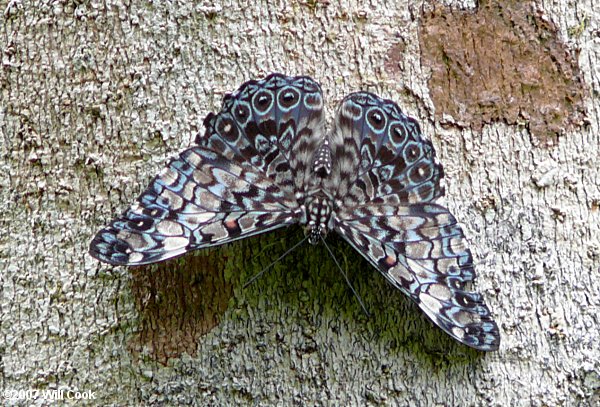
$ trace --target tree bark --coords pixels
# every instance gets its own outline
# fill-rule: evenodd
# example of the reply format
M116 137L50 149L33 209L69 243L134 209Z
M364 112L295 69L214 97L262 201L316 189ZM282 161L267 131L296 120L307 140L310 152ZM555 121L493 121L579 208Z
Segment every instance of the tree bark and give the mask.
M129 2L110 1L0 2L0 169L0 280L0 385L7 404L45 404L43 390L64 390L57 398L88 397L89 404L116 405L289 405L547 406L598 405L600 400L600 173L599 46L600 14L594 0L554 0L505 10L492 1L396 2L319 1ZM418 119L445 167L447 204L462 224L477 262L475 289L483 294L501 329L502 343L499 352L484 354L459 345L434 326L418 309L338 237L327 240L372 315L368 319L323 246L298 248L245 290L244 283L299 240L303 233L296 227L188 255L161 265L128 269L101 264L86 253L92 235L133 201L170 157L191 144L207 113L220 110L221 98L244 82L274 71L315 77L325 92L328 118L345 95L362 88L396 101L406 113ZM514 69L485 70L485 57L469 53L481 37L494 32L473 31L470 24L503 15L519 23L477 24L477 30L519 28L503 35L499 48L539 44L520 53ZM504 76L522 67L518 90L536 98L510 99L515 95L501 85L472 105L473 94L461 93L466 99L440 100L473 84L508 83ZM443 53L426 52L435 38L449 38L454 26L443 26L436 17L474 34L463 44L455 39L435 45ZM560 82L561 90L556 103L539 84ZM540 51L538 70L522 61ZM543 100L545 109L527 109ZM556 75L549 81L541 81L548 71ZM454 55L456 42L466 52ZM489 76L476 82L484 70Z

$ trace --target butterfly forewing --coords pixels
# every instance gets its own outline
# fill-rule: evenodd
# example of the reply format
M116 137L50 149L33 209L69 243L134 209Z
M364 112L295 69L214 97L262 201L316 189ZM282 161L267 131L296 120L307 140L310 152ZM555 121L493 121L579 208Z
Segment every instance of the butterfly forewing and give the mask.
M475 275L472 263L472 257L460 226L446 208L436 203L445 194L441 185L443 170L436 160L432 144L422 137L418 123L404 115L394 103L365 92L351 94L341 104L330 139L333 161L331 176L326 182L330 193L335 199L335 230L379 270L391 283L413 299L432 321L457 340L470 346L483 350L496 350L499 344L498 329L480 295L466 290L465 284L473 280Z
M198 146L185 151L170 163L153 181L131 207L95 236L90 246L91 256L112 264L133 265L153 263L177 256L191 250L217 245L296 223L300 218L298 197L305 194L306 182L311 170L312 158L324 138L322 93L319 84L307 77L288 77L278 74L273 74L260 81L250 81L241 86L234 94L226 96L221 111L205 118L206 133L196 140Z
M129 209L96 235L90 246L90 253L100 260L113 264L135 265L152 263L174 257L195 249L221 244L297 222L298 206L292 194L274 184L272 180L252 167L245 167L230 161L211 150L200 147L195 147L185 151L175 159L157 176Z

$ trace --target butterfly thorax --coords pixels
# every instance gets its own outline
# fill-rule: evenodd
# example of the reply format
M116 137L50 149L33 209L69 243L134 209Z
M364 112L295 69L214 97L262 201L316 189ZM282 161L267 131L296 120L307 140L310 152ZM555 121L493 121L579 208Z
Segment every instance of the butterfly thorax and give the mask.
M310 235L309 238L309 243L314 245L318 243L322 237L324 237L332 227L331 223L332 221L331 211L332 205L330 200L326 197L319 194L319 195L309 197L301 208L304 210L303 218L301 223L305 228L305 232Z

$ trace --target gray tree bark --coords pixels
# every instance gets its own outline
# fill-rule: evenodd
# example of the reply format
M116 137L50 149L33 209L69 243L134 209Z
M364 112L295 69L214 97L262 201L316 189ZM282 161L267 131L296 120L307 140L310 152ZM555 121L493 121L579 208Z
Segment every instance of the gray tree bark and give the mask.
M0 307L0 382L5 404L50 404L43 390L62 390L62 402L75 403L76 390L91 404L114 405L441 405L547 406L598 405L600 401L600 272L600 111L598 101L600 89L600 14L595 0L539 2L526 11L551 27L532 40L547 44L549 32L574 55L583 81L579 92L586 119L551 128L552 141L526 125L529 119L489 115L475 126L440 105L432 94L449 94L454 82L432 85L436 70L427 62L425 33L441 39L449 32L425 30L426 13L478 13L474 1L443 1L449 8L427 2L345 1L218 2L0 1L0 198ZM301 247L245 290L242 284L299 239L302 232L291 229L192 254L159 266L129 269L100 264L86 253L93 234L129 205L171 156L190 145L207 112L218 111L223 94L272 71L313 76L324 88L330 118L338 101L350 92L365 88L397 102L408 115L418 118L446 168L447 204L463 225L478 265L475 289L483 294L499 325L503 340L499 352L484 354L455 343L338 238L328 240L373 317L367 319L323 247ZM452 72L453 54L439 58Z

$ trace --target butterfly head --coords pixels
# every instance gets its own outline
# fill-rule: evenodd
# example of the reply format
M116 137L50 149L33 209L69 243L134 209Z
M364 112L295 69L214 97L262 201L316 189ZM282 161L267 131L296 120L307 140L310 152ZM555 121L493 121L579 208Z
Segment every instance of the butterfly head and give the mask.
M321 227L317 226L310 229L307 229L307 233L309 234L308 241L311 245L315 245L319 243L321 238L325 235L324 231Z

